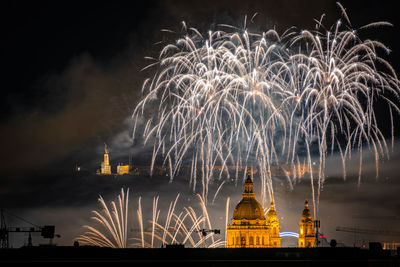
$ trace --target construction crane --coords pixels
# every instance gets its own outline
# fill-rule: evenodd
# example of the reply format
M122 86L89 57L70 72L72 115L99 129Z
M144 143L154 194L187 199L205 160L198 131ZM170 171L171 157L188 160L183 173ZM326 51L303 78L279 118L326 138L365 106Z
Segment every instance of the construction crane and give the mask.
M33 225L30 227L7 227L6 222L4 215L5 211L1 208L0 215L1 219L0 230L0 244L1 248L9 248L9 233L29 233L28 242L28 246L32 246L32 240L31 233L40 233L43 238L50 239L50 244L52 244L52 240L55 236L55 226L50 225L42 226L42 227L34 224L22 218L7 212L7 214L12 216L27 223ZM56 235L56 237L60 237L60 235Z
M338 226L337 228L336 226L336 231L348 232L353 233L363 234L382 235L396 236L400 236L400 232L384 230L380 230L364 229L348 227L342 227Z
M354 247L356 247L357 239L357 234L362 235L379 235L381 236L400 237L400 232L385 230L384 230L364 229L352 227L342 227L338 226L337 228L336 226L336 231L340 231L344 232L353 233L354 235ZM363 242L363 248L365 245L363 240Z
M355 215L351 217L354 219L360 219L377 220L381 221L384 220L400 220L400 216L396 215L386 216L371 216L359 215Z
M196 232L202 233L203 236L207 236L208 233L220 234L220 230L218 229L201 229Z

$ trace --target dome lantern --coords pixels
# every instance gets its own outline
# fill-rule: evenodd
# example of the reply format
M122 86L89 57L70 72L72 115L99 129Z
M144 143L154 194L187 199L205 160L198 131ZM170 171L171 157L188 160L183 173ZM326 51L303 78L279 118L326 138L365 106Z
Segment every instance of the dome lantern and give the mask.
M253 181L252 181L250 172L249 170L247 178L245 182L245 186L244 191L242 194L243 198L255 198L254 187Z

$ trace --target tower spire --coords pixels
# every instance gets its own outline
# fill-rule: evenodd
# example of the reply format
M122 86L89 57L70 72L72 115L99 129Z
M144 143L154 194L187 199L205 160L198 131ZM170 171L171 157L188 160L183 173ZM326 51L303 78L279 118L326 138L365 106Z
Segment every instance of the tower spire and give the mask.
M105 152L104 153L104 160L101 164L101 169L100 173L104 175L111 175L111 167L109 161L109 153L108 148L105 142L104 144L104 148Z
M107 145L104 141L104 146L105 154L106 154L110 153L108 151Z

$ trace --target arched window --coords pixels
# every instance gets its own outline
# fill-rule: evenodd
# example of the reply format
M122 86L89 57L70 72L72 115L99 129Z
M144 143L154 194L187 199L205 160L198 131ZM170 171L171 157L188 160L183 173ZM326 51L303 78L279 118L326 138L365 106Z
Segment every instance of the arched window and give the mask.
M264 240L264 236L262 236L262 245L265 245Z
M241 237L241 245L244 246L246 245L246 238L245 237Z
M258 235L256 238L256 245L260 245L260 238Z
M250 236L249 244L252 245L254 245L254 240L253 236Z

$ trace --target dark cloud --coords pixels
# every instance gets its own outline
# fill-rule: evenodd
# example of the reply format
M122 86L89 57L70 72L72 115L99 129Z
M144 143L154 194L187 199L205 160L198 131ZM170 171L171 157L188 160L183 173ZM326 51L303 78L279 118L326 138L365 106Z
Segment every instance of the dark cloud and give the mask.
M50 112L37 109L11 117L1 125L1 146L3 150L1 160L8 163L1 166L1 171L13 174L44 166L74 151L87 148L88 143L98 142L97 137L101 136L105 139L111 134L118 132L117 128L126 127L123 122L130 113L135 102L135 92L134 87L138 85L130 80L136 69L126 62L112 68L104 67L87 54L74 59L68 68L59 74L50 76L44 85L52 93L46 96L47 105L52 105L54 110Z

